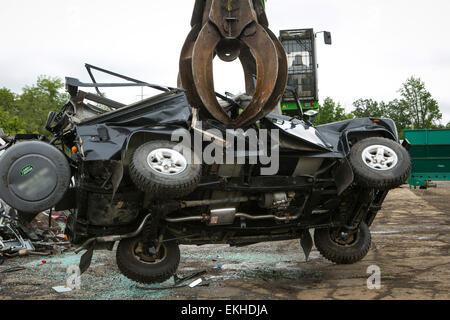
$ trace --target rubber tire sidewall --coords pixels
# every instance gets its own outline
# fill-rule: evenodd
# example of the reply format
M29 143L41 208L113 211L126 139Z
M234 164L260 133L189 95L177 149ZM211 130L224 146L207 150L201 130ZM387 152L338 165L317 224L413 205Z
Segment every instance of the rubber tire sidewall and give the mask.
M349 157L349 161L352 167L356 183L361 186L367 188L373 188L381 190L387 190L395 188L405 183L409 176L411 171L411 159L407 150L395 141L386 138L378 137L372 137L361 140L352 147ZM393 169L385 170L377 170L369 167L362 159L362 152L371 145L382 145L390 148L397 154L398 162Z
M128 278L134 281L146 284L159 283L163 282L167 280L176 273L180 260L180 252L178 244L175 242L170 242L164 243L166 246L166 258L159 263L151 264L145 263L138 261L132 252L136 240L136 238L122 239L118 246L116 254L116 260L120 271Z
M180 151L176 149L178 143L169 141L159 140L148 142L139 147L134 153L130 165L130 176L134 183L141 191L149 193L157 197L162 197L165 199L170 199L182 197L194 191L200 181L201 177L202 169L200 164L195 164L194 161L188 161L187 168L179 174L173 175L168 175L160 174L150 168L147 162L148 155L154 150L164 148ZM196 163L199 163L197 156L191 150L193 157L197 158Z
M40 141L28 141L21 142L9 148L0 158L0 197L10 206L19 211L32 214L50 209L58 203L63 197L69 187L71 176L70 166L64 154L57 148L47 143ZM34 153L51 159L56 168L57 182L54 190L49 196L42 200L38 201L26 201L21 199L10 191L8 187L8 183L5 177L8 175L9 169L19 157L28 155Z
M329 228L320 229L316 229L314 233L314 241L316 247L323 257L337 264L353 264L363 259L367 254L371 245L371 236L369 228L366 223L362 222L361 223L358 230L359 234L357 241L351 245L345 246L338 244L331 239Z

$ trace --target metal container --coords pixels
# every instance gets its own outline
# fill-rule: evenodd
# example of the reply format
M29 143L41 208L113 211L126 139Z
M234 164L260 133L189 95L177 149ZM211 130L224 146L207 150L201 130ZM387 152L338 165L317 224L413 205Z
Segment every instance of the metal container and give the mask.
M432 181L450 181L450 130L405 130L405 137L411 145L409 152L412 159L412 171L409 180L409 185L416 187L428 187Z

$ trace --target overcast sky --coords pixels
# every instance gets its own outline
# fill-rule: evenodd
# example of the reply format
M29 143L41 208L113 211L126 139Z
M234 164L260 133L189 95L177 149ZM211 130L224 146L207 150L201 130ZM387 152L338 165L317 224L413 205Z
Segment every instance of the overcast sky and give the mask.
M23 86L34 83L40 74L60 77L71 76L84 81L90 80L83 66L85 62L107 68L148 82L176 86L179 54L190 27L190 21L194 0L129 0L125 1L105 0L81 0L73 1L51 0L0 0L0 87L7 87L19 93ZM321 100L328 96L340 102L350 111L352 102L360 98L370 98L387 101L399 97L398 90L406 79L413 75L421 78L440 106L445 124L450 121L450 0L313 0L268 0L267 11L272 30L277 34L281 29L304 28L310 27L318 31L324 30L331 31L333 36L333 46L327 46L318 41L319 84ZM217 63L215 67L216 87L219 91L239 92L243 90L244 86L240 67L236 64ZM129 102L137 100L140 88L108 90L107 96ZM152 93L146 90L145 95Z

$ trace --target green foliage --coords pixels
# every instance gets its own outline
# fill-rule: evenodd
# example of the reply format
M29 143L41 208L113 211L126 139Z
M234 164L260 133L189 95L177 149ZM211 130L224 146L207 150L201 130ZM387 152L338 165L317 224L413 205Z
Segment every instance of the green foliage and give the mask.
M418 129L425 129L432 128L438 125L438 121L442 119L442 118L437 101L432 98L431 93L426 90L424 82L419 78L410 77L404 84L400 91L399 91L402 97L400 103L404 109L408 111L412 124L413 128Z
M12 135L16 133L37 133L45 135L49 134L45 129L45 125L48 114L51 111L59 110L68 98L67 94L60 92L64 85L61 79L44 76L40 76L37 80L36 84L23 88L22 94L16 95L6 88L0 89L0 128L3 128L5 132Z
M354 117L350 114L346 114L344 109L340 103L334 102L332 98L328 97L324 100L322 107L321 105L320 111L318 115L314 121L314 124L317 125L325 124L337 121L346 120Z
M397 99L395 99L386 104L386 113L384 117L392 119L396 124L400 132L411 127L411 121L410 112L408 106Z
M403 87L399 90L400 98L386 103L382 101L378 102L371 99L359 99L353 103L354 108L353 115L359 117L391 118L396 124L401 134L404 129L416 128L414 129L426 129L439 128L444 127L439 122L442 118L442 114L440 113L438 103L432 97L430 93L426 90L424 82L419 78L410 77L402 86Z
M21 123L18 116L11 116L9 112L0 110L0 128L2 128L3 129L5 133L9 134L20 133L26 133L25 129L23 127L23 123Z
M356 118L373 117L383 117L386 113L386 105L384 102L378 103L378 102L371 99L359 99L353 103L355 110L354 109L353 114Z
M419 78L410 77L403 85L399 92L401 96L387 103L383 101L378 102L371 99L359 99L353 103L353 112L347 115L344 108L339 103L335 103L330 97L326 98L315 121L316 125L324 124L354 118L362 118L366 117L381 118L391 118L396 124L400 133L405 129L413 128L418 129L443 128L445 127L439 123L442 118L438 104L432 97L430 93L426 90L424 82ZM450 122L446 127L450 129Z
M15 94L10 91L9 89L3 88L1 89L0 90L0 106L3 108L11 108L14 106L16 98Z

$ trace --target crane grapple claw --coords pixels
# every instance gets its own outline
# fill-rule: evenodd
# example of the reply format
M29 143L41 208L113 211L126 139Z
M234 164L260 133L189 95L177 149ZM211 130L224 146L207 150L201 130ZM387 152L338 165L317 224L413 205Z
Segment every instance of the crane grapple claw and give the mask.
M191 105L196 108L203 108L213 117L228 126L235 127L244 127L252 124L271 112L281 99L287 85L287 57L283 47L277 38L269 29L266 15L261 0L196 0L194 11L191 22L192 28L184 44L180 58L179 86L185 88L187 97ZM253 97L250 103L241 111L232 113L223 109L217 100L214 87L213 60L217 55L222 61L230 62L239 58L242 65L245 77L246 94Z

